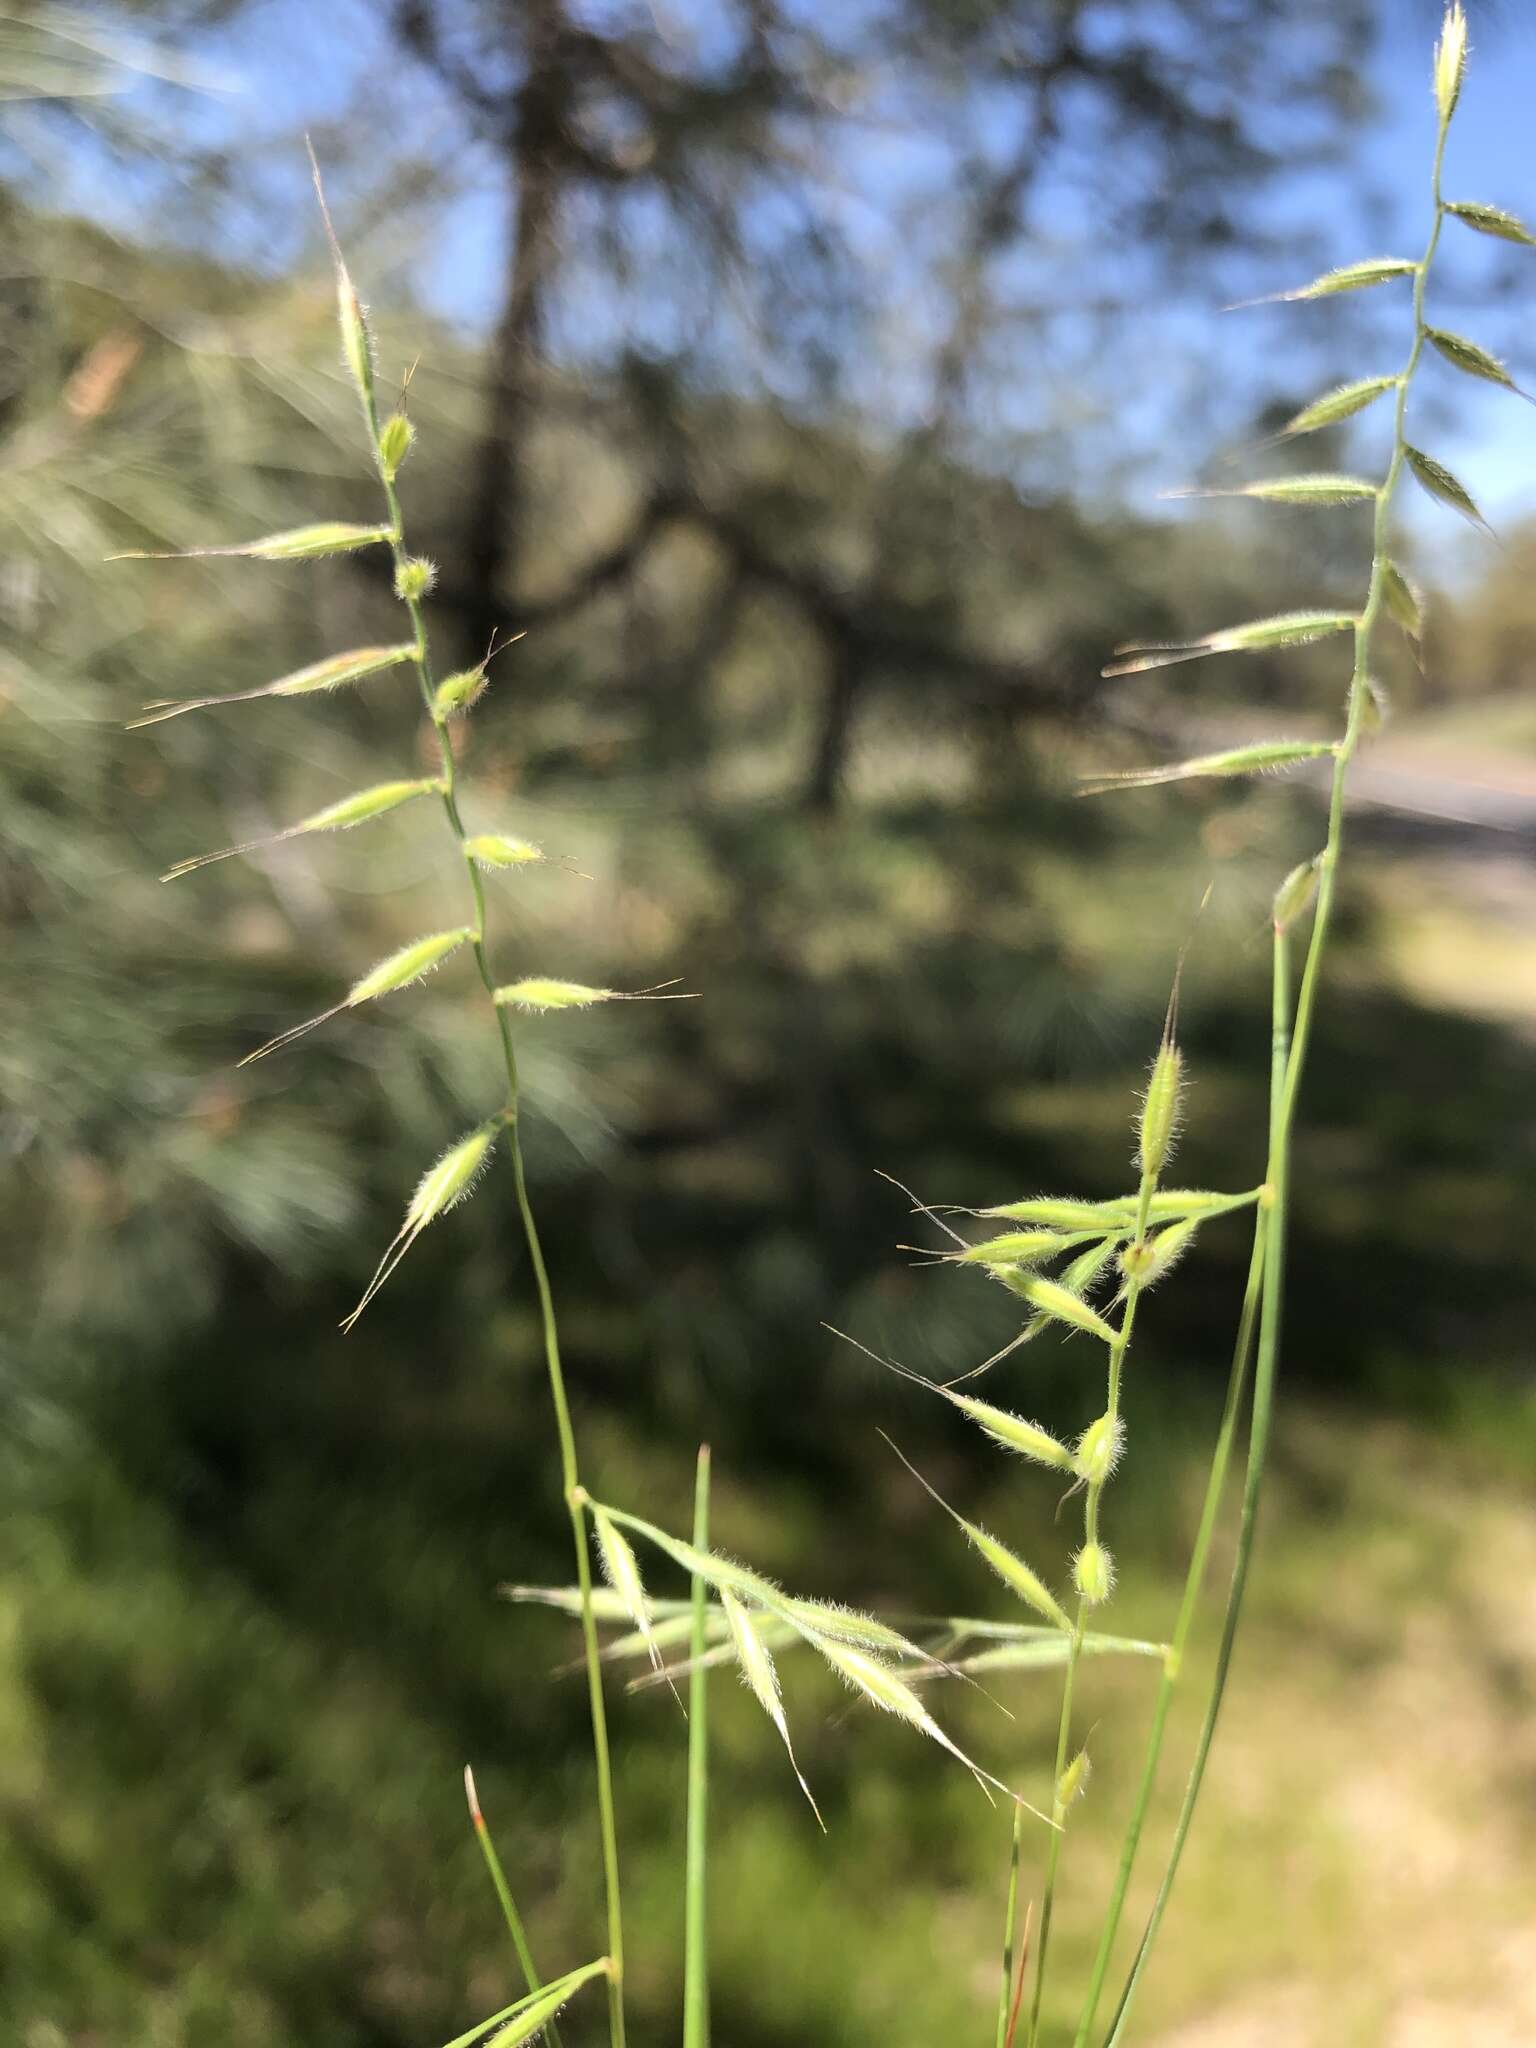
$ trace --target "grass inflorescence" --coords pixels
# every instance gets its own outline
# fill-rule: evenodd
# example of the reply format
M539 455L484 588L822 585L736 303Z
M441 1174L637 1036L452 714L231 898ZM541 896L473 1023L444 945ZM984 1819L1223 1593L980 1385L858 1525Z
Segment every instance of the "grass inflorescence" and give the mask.
M823 1816L796 1759L785 1662L809 1654L865 1707L889 1715L962 1767L1006 1813L1009 1840L994 2048L1038 2048L1046 2026L1058 1903L1073 1874L1072 1817L1092 1792L1093 1747L1117 1738L1083 1726L1081 1684L1088 1659L1145 1659L1158 1673L1143 1756L1073 2032L1073 2048L1112 2048L1124 2040L1190 1831L1221 1709L1250 1569L1279 1369L1293 1139L1339 887L1348 771L1378 719L1372 652L1389 623L1419 642L1423 605L1393 553L1392 511L1403 475L1478 526L1482 513L1461 480L1408 436L1409 397L1426 351L1482 383L1518 390L1498 358L1427 319L1429 276L1448 221L1516 246L1534 244L1523 223L1495 206L1443 197L1442 166L1468 54L1460 0L1447 13L1433 69L1437 121L1427 245L1421 258L1368 257L1255 303L1304 303L1364 289L1411 291L1408 347L1402 368L1341 383L1293 415L1280 439L1334 428L1391 398L1393 445L1381 479L1330 472L1250 482L1227 494L1278 504L1372 508L1372 566L1358 609L1318 606L1222 628L1190 641L1121 647L1103 673L1123 677L1220 654L1294 649L1349 636L1354 651L1341 733L1328 741L1269 739L1171 764L1085 778L1084 794L1325 764L1331 787L1324 845L1277 882L1272 910L1269 1111L1261 1179L1240 1192L1178 1187L1170 1178L1193 1091L1178 1026L1178 977L1135 1116L1132 1182L1117 1195L1039 1193L968 1210L918 1210L946 1235L934 1262L969 1284L992 1283L1021 1304L1018 1334L989 1358L921 1387L1020 1464L1021 1483L1055 1486L1073 1525L1054 1560L1028 1557L947 1501L891 1442L890 1448L1015 1603L1019 1618L881 1617L785 1590L770 1574L711 1546L709 1453L700 1452L689 1538L589 1490L579 1463L553 1294L522 1159L517 1035L523 1020L620 1002L677 998L675 983L629 992L565 980L531 966L504 980L493 959L486 882L552 863L516 832L466 831L453 730L485 693L489 661L440 677L433 664L424 606L436 571L408 547L398 481L416 434L404 407L380 411L371 330L327 217L343 353L381 495L383 518L371 524L330 521L193 552L281 562L386 548L406 637L325 657L253 690L149 705L140 725L228 703L315 695L410 670L437 762L429 775L377 782L271 836L345 831L434 795L463 867L458 903L429 931L364 970L331 1008L280 1033L247 1057L271 1055L346 1010L408 988L454 956L473 957L505 1090L422 1174L397 1233L344 1326L352 1327L426 1229L466 1197L500 1151L506 1157L535 1288L575 1577L569 1587L504 1587L510 1599L549 1603L580 1621L605 1900L601 1954L543 1979L468 1772L469 1811L524 1982L522 1993L448 2046L513 2048L555 2028L558 2013L586 1984L604 1981L611 2048L625 2046L625 1948L616 1800L603 1681L605 1664L635 1667L634 1686L670 1686L687 1715L683 2048L708 2048L709 1990L709 1894L709 1674L730 1667L761 1710L818 1822ZM1249 1217L1252 1240L1226 1390L1181 1598L1166 1642L1119 1636L1110 1625L1117 1579L1112 1483L1135 1444L1123 1411L1144 1299L1199 1250L1207 1226ZM1148 1916L1127 1960L1119 1951L1124 1917L1233 1464L1243 1459L1234 1565L1194 1756ZM1060 1677L1054 1744L1016 1773L962 1749L932 1704L938 1682L1023 1672ZM1001 1369L1040 1332L1053 1329L1099 1368L1085 1411L1053 1427L961 1385ZM272 843L271 838L182 861L167 879ZM683 1577L687 1595L657 1597L646 1583L651 1564ZM1105 2007L1118 1958L1125 1974Z

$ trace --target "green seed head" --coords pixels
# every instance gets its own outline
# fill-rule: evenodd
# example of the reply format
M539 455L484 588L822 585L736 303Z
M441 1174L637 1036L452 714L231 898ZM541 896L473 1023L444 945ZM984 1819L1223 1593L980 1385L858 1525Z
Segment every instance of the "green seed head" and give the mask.
M482 664L476 667L451 674L438 685L434 697L434 714L440 721L460 714L469 709L483 693L487 685L486 667Z
M1121 1270L1127 1278L1136 1278L1141 1289L1145 1290L1164 1277L1188 1248L1199 1225L1200 1218L1188 1218L1156 1233L1139 1244L1128 1245L1120 1255Z
M478 835L465 841L464 852L479 866L488 870L543 863L547 858L540 848L528 841L512 835L490 833Z
M488 1125L470 1134L450 1148L421 1179L407 1209L407 1228L420 1229L454 1206L470 1193L488 1157L495 1135L494 1128Z
M1012 1412L950 1390L943 1390L947 1399L962 1413L977 1424L999 1445L1041 1464L1060 1470L1071 1470L1072 1456L1065 1446L1038 1425Z
M1143 1101L1139 1127L1139 1163L1143 1173L1154 1179L1160 1175L1171 1154L1177 1131L1183 1087L1183 1059L1176 1044L1166 1038L1157 1054Z
M1078 1752L1062 1773L1057 1786L1057 1804L1062 1808L1070 1807L1085 1790L1092 1771L1091 1761L1085 1748Z
M1125 1428L1120 1418L1106 1413L1090 1424L1078 1440L1073 1461L1074 1469L1081 1478L1093 1486L1101 1486L1118 1464L1124 1446Z
M1114 1583L1114 1563L1110 1552L1098 1542L1088 1542L1076 1555L1073 1562L1074 1583L1081 1598L1090 1606L1100 1605L1108 1598Z
M1275 895L1273 907L1273 923L1277 933L1284 934L1309 909L1317 889L1321 860L1319 856L1292 869L1281 884Z
M372 344L365 313L349 274L337 257L337 304L344 359L355 386L366 404L371 403L373 388L373 365Z
M1029 1264L1042 1259L1065 1248L1062 1235L1054 1229L1034 1229L1004 1233L952 1255L957 1263L989 1266Z
M412 602L424 597L436 581L436 565L423 557L408 557L399 564L396 570L394 582L395 595L403 601Z
M380 431L378 445L380 466L386 479L392 482L414 442L415 430L409 418L402 412L396 411L385 421Z
M1459 100L1467 56L1467 22L1460 0L1452 0L1452 4L1447 10L1435 57L1435 93L1438 115L1442 128L1449 123Z

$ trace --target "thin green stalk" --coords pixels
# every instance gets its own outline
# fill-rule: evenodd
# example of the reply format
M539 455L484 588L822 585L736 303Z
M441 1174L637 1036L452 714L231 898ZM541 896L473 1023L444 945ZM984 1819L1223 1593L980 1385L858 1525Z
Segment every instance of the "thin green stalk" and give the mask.
M690 1642L688 1773L686 1828L685 1947L683 2015L683 2048L708 2048L710 2027L707 1922L708 1755L707 1586L700 1575L691 1578L692 1624ZM710 1451L706 1444L698 1452L692 1542L696 1551L707 1552L709 1541Z
M1178 1614L1157 1691L1142 1773L1126 1830L1112 1894L1106 1912L1073 2048L1084 2048L1090 2036L1108 1972L1141 1837L1156 1782L1166 1727L1199 1600L1224 1491L1251 1361L1264 1264L1267 1212L1262 1209L1256 1218L1251 1256L1223 1410Z
M422 605L404 581L409 560L399 499L380 444L380 425L363 317L338 250L336 257L343 309L343 331L388 512L397 583L410 618L415 644L414 667L422 700L434 732L441 765L441 801L463 861L474 908L472 945L477 968L497 1021L507 1088L503 1117L520 1219L538 1296L548 1381L557 1434L563 1488L573 1537L579 1591L597 1792L608 1933L608 1985L610 2048L625 2048L622 1914L612 1776L598 1637L592 1602L592 1577L576 1448L563 1373L552 1291L528 1190L519 1128L520 1104L515 1040L506 1006L495 1002L496 983L487 948L485 888L470 852L457 800L456 765L445 718L436 711L428 634Z
M1085 2048L1094 2024L1156 1780L1167 1723L1193 1626L1225 1487L1251 1360L1264 1274L1271 1190L1266 1186L1258 1190L1252 1247L1223 1409L1178 1614L1155 1699L1143 1769L1127 1826L1073 2048ZM1290 996L1279 976L1288 963L1288 950L1277 934L1272 1001L1272 1051L1269 1096L1269 1128L1271 1145L1280 1111L1287 1060Z
M1022 1845L1023 1808L1015 1804L1013 1815L1008 1883L1006 1898L1001 1978L994 2048L1007 2048L1014 1984L1015 1953L1017 1938L1019 1883Z
M1367 700L1373 635L1386 601L1391 507L1407 458L1406 411L1409 390L1426 341L1425 303L1427 279L1443 226L1442 174L1449 116L1443 116L1439 126L1432 173L1434 219L1427 246L1413 277L1413 342L1397 390L1392 456L1377 498L1373 527L1373 561L1366 603L1357 623L1345 731L1336 755L1330 794L1327 838L1319 866L1319 886L1313 926L1283 1060L1278 1048L1272 1073L1271 1154L1267 1179L1272 1195L1262 1292L1248 1459L1237 1548L1213 1682L1195 1756L1163 1876L1104 2047L1113 2048L1123 2039L1134 1996L1167 1906L1200 1791L1226 1687L1246 1587L1269 1442L1281 1328L1291 1142L1335 901L1344 834L1343 813L1348 771L1360 739ZM1289 980L1285 941L1276 935L1276 1014Z
M464 1777L466 1795L472 1822L529 1994L533 1994L543 1988L542 1980L535 1964L522 1919L514 1900L481 1807L472 1769L466 1765ZM561 2039L556 2024L552 2021L546 2029L551 2048L561 2048Z
M1055 1824L1049 1838L1042 1891L1039 1942L1026 2048L1036 2048L1046 1983L1047 1956L1066 1815L1060 1790L1068 1764L1076 1680L1090 1603L1079 1594L1065 1670L1054 1767L1052 1819ZM1132 1338L1141 1287L1140 1270L1134 1263L1127 1276L1121 1323L1109 1351L1106 1411L1112 1436L1118 1419L1123 1363ZM1140 1185L1133 1248L1139 1252L1144 1246L1156 1174L1144 1171ZM1099 1541L1099 1512L1105 1477L1087 1482L1084 1511L1085 1543Z

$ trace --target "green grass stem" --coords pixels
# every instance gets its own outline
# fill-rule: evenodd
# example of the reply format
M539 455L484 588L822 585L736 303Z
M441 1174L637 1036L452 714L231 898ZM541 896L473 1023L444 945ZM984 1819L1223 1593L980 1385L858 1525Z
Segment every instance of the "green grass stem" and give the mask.
M414 636L413 664L422 701L434 733L441 767L441 803L462 857L474 911L471 942L478 972L497 1022L507 1090L503 1124L513 1171L517 1206L538 1299L548 1381L556 1428L563 1490L571 1527L578 1581L597 1792L608 1938L607 1977L611 2048L625 2048L622 1908L611 1765L597 1628L592 1606L592 1575L575 1440L564 1377L553 1294L528 1189L520 1133L520 1100L516 1046L508 1006L495 1002L496 978L488 955L485 886L468 845L457 797L456 765L445 719L437 713L428 633L421 598L401 590ZM398 579L403 577L408 559L401 506L380 445L380 422L367 355L355 379L389 518L391 551Z
M1262 1286L1252 1416L1238 1541L1213 1680L1195 1755L1162 1878L1104 2046L1114 2048L1124 2039L1135 1995L1164 1916L1201 1789L1226 1688L1248 1577L1270 1437L1280 1342L1292 1136L1335 902L1344 835L1344 800L1349 767L1360 740L1369 693L1371 648L1387 594L1391 506L1407 459L1406 411L1409 389L1426 341L1425 303L1427 279L1443 227L1442 173L1449 117L1441 117L1432 169L1433 223L1427 246L1413 277L1413 342L1397 389L1392 456L1375 505L1372 570L1366 603L1357 623L1345 729L1335 760L1330 793L1327 839L1321 859L1317 904L1293 1019L1281 1014L1289 999L1288 948L1277 933L1275 987L1275 1052L1272 1068L1270 1161L1267 1179L1272 1195Z
M707 1588L700 1574L691 1578L692 1627L690 1641L689 1715L686 1844L683 2048L708 2048L710 2030L707 1915L708 1745ZM709 1541L710 1450L703 1444L697 1458L692 1544L697 1551L707 1552Z
M532 1955L524 1924L512 1894L480 1804L472 1770L465 1766L465 1787L472 1822L529 1994L545 1988ZM562 2048L557 2024L552 2021L547 2030L550 2048Z

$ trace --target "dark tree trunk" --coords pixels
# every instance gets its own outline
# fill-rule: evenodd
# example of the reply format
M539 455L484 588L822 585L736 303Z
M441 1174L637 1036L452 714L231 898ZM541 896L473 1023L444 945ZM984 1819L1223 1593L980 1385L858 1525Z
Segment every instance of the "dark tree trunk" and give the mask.
M470 463L461 558L468 601L463 614L466 660L482 656L494 630L516 609L516 564L529 513L528 443L537 412L539 363L546 333L548 300L557 265L565 139L570 107L569 73L561 58L563 15L550 0L525 0L528 71L516 99L505 143L514 190L505 300L488 350L485 421Z

